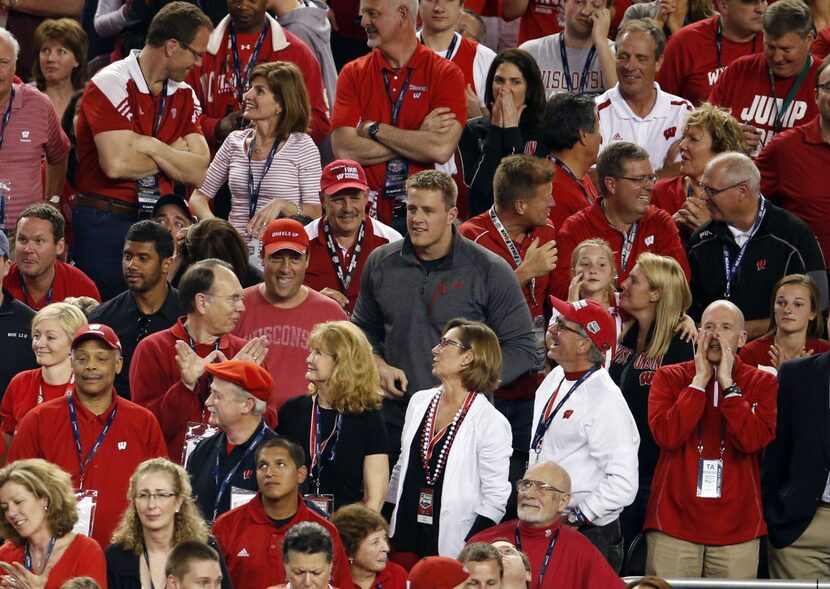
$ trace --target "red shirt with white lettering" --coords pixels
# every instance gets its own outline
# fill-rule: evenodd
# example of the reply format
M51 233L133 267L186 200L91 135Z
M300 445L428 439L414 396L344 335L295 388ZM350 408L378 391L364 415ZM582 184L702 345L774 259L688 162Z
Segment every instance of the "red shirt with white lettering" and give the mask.
M94 140L95 135L109 131L126 130L142 135L154 136L164 143L172 144L178 139L194 133L202 133L198 124L201 108L191 87L185 83L168 80L167 92L162 119L157 133L153 131L156 119L161 110L162 96L151 96L138 61L138 50L134 50L131 54L99 71L87 85L81 103L77 125L77 143L78 167L76 173L77 191L102 195L131 204L137 204L136 181L109 178L101 168L98 150ZM173 192L173 182L162 173L159 176L161 194Z
M657 75L657 80L663 90L682 97L697 105L705 101L720 76L732 62L741 57L763 51L763 33L759 32L753 40L741 43L733 42L721 34L721 49L719 58L717 47L717 29L720 16L716 15L685 26L671 36L667 42L662 65Z
M763 131L761 143L752 155L756 156L775 134L774 123L782 102L787 97L799 74L784 79L776 78L774 96L772 89L768 65L764 54L755 54L736 59L721 76L708 98L708 102L731 109L732 115L740 122L747 123ZM803 124L818 115L815 96L816 71L821 63L813 58L812 64L794 98L781 120L781 129L788 129Z

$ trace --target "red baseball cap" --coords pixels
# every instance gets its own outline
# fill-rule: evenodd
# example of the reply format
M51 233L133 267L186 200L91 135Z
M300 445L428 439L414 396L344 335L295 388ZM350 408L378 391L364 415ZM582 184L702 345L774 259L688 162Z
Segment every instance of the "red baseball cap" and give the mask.
M206 364L205 371L217 378L228 381L238 385L257 399L268 402L272 395L274 384L272 377L264 368L252 362L246 361L232 360L220 363Z
M470 573L462 563L454 559L438 556L431 556L422 559L414 565L409 574L409 589L452 589L465 581L469 578Z
M271 221L267 226L263 235L263 250L264 256L268 256L276 251L287 249L303 255L307 252L309 243L308 236L303 225L294 219L286 218L281 218Z
M553 307L565 318L581 325L591 340L601 352L605 352L609 350L613 353L615 349L617 339L616 322L607 309L598 302L591 300L581 300L573 302L567 302L551 295L550 300Z
M75 349L82 341L95 338L100 340L107 344L110 348L122 351L122 347L119 339L113 329L106 325L98 323L91 323L80 328L74 336L71 345L71 349Z
M364 170L358 162L352 160L340 159L330 163L323 168L320 184L321 190L328 195L332 195L344 189L351 188L365 191L369 189Z

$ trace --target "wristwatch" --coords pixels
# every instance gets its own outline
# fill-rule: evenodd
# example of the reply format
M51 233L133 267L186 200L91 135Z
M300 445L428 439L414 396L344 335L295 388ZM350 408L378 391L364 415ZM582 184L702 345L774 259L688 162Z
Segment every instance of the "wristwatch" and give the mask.
M379 130L380 122L371 122L367 127L367 133L370 139L376 140L376 136Z
M567 521L569 525L574 526L578 526L580 523L578 515L574 512L572 510L567 516Z

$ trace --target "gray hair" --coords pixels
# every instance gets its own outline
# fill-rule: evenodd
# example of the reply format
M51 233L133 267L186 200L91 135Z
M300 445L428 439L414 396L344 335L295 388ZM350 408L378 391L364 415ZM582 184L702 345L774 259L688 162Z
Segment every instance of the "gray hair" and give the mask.
M795 33L804 40L813 29L813 20L807 4L801 0L778 0L770 5L763 15L762 26L765 35L774 39L778 39L791 32Z
M646 34L653 38L655 46L655 60L659 60L663 55L666 43L666 38L664 33L662 27L658 25L654 19L650 18L644 18L642 19L632 19L623 24L618 30L616 37L616 43L618 44L622 37L627 33L641 32Z
M0 39L4 40L12 46L14 58L15 62L17 62L20 49L19 43L13 34L4 28L0 27Z
M263 415L267 408L267 402L253 396L241 386L233 382L227 381L234 391L237 397L238 401L243 402L247 401L250 397L254 402L254 405L251 411L252 415L259 417Z
M758 198L760 195L760 186L761 176L757 167L751 158L744 153L731 151L719 154L712 158L706 166L706 169L710 171L717 167L723 169L724 182L728 184L732 184L746 181L750 192Z

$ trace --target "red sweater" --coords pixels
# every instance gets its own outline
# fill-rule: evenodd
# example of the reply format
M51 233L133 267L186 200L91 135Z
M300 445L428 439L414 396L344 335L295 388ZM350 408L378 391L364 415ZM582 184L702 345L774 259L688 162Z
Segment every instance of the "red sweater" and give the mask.
M771 366L772 364L769 355L769 350L774 341L773 336L764 336L750 342L739 351L739 356L741 360L751 366ZM816 355L824 352L830 350L830 343L825 340L807 337L804 349L808 352L812 350L812 355Z
M590 207L581 210L570 217L558 231L557 242L559 262L554 272L554 291L559 298L566 300L571 276L570 262L572 253L578 244L587 239L597 237L606 240L610 245L614 253L619 276L617 284L621 284L634 266L639 255L646 251L674 258L682 267L688 280L691 275L685 251L682 245L677 227L669 214L651 205L647 213L639 220L636 238L631 251L626 268L621 267L621 252L625 237L622 233L609 224L600 206L601 199Z
M736 360L732 376L743 394L725 399L719 389L718 408L713 403L715 378L711 380L704 392L689 386L695 374L695 361L661 367L654 375L649 400L649 425L660 452L653 480L644 528L658 530L685 541L710 545L729 545L745 542L766 534L761 502L759 463L760 452L774 439L776 426L777 380L770 374ZM723 424L727 425L723 459L722 497L717 499L696 497L699 457L697 428L700 423L704 459L718 459Z

